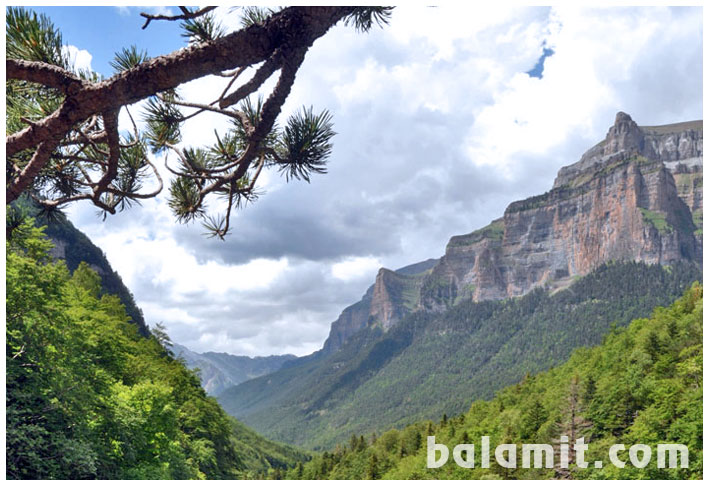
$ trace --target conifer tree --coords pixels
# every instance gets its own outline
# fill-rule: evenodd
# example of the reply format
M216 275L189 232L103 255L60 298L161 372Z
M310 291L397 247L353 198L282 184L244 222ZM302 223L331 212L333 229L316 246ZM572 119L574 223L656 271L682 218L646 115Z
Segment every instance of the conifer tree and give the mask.
M6 11L6 92L7 96L6 139L6 201L10 203L26 192L49 213L81 199L90 201L107 216L161 193L164 181L148 153L163 157L171 152L178 163L165 163L170 174L168 203L178 222L200 220L212 235L222 238L228 233L231 211L258 198L256 182L264 169L273 168L287 179L310 180L311 175L325 173L334 133L332 117L327 111L316 112L310 107L291 114L281 126L276 122L307 53L315 41L340 21L363 32L388 23L391 7L290 7L278 9L243 8L242 28L228 33L214 17L214 7L195 8L180 7L180 15L143 15L147 29L153 21L179 21L190 47L152 59L136 45L121 49L113 61L114 75L104 80L96 73L74 69L63 49L63 37L47 17L13 6ZM207 111L227 117L233 125L224 133L216 133L212 147L179 147L184 122ZM213 74L224 79L224 88L211 103L201 104L182 98L179 89L181 84ZM146 99L144 118L148 129L140 132L127 106ZM257 94L272 75L278 80L265 99ZM117 122L124 111L134 123L127 135ZM217 213L207 214L208 199L221 209Z
M569 386L567 398L566 402L562 411L562 418L557 424L557 431L559 436L565 436L568 440L568 458L569 468L563 468L559 467L560 461L555 461L555 473L557 478L569 479L573 478L572 466L576 463L576 453L575 444L578 439L583 438L585 443L588 443L591 437L589 432L593 424L589 419L585 418L583 414L585 407L581 399L579 380L578 376L574 375ZM560 439L555 439L555 452L557 455L561 450L561 443Z
M366 479L370 480L379 479L380 475L378 461L376 453L372 453L369 458L366 474Z

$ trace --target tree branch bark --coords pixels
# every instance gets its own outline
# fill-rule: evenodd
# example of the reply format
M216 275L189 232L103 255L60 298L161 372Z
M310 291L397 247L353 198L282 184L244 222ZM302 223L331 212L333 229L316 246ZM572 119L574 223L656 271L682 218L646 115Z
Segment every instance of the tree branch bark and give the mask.
M39 174L49 160L59 141L59 137L49 137L44 141L40 143L30 161L24 168L8 185L6 191L6 203L10 203L19 197L30 186L32 182Z
M135 196L121 191L111 184L118 174L119 153L122 147L118 130L118 113L122 107L175 88L186 82L231 70L235 75L218 100L209 105L175 102L179 105L217 112L239 118L246 128L248 142L244 151L219 175L199 174L200 200L224 184L237 181L245 175L254 159L263 154L262 143L271 131L295 80L296 74L312 44L340 20L353 13L357 7L289 7L273 15L263 23L253 25L220 38L189 47L142 63L101 82L86 81L59 67L43 63L10 59L6 61L7 78L37 83L60 91L66 96L59 108L53 113L6 137L6 157L12 157L31 148L35 151L28 164L12 173L6 189L6 202L10 203L31 187L33 182L47 164L58 146L73 138L72 144L87 142L106 159L96 161L103 173L95 184L85 175L92 191L61 199L61 203L81 199L90 199L97 206L111 213L116 211L111 196L130 197ZM259 123L253 127L243 113L223 110L252 93L280 68L280 75L275 88L262 107ZM262 63L251 79L231 94L226 94L234 80L245 68ZM95 126L95 133L86 134L82 129L87 120L94 120L88 126ZM197 11L182 12L196 17L216 7L207 7ZM97 126L99 115L103 121L103 127Z
M254 25L211 42L204 43L153 59L102 82L88 84L63 104L56 112L40 121L6 138L6 154L11 156L23 150L37 146L53 134L64 134L75 124L95 114L133 103L159 92L174 88L186 82L223 71L257 63L267 59L280 47L297 48L308 47L341 19L352 11L352 7L289 7L273 16L263 25ZM9 72L8 79L13 79Z
M6 59L6 78L37 83L48 87L57 89L66 94L75 94L84 87L89 84L72 73L58 66L40 62L12 59Z
M223 109L228 107L238 102L255 91L280 67L281 61L281 55L277 52L271 57L259 68L251 79L240 87L235 91L227 96L222 98L219 102L219 107Z

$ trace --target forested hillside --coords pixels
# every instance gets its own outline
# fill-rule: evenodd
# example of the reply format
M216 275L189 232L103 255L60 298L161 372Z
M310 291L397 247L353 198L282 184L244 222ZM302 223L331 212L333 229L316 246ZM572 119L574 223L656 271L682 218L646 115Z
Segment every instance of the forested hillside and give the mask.
M518 381L528 373L540 372L565 361L576 347L597 345L612 326L625 326L634 318L649 316L655 306L669 304L681 295L692 282L701 279L701 268L695 264L682 261L668 267L627 262L603 265L594 272L579 279L567 289L554 293L539 288L523 297L500 301L464 302L440 314L417 312L403 319L385 333L379 326L371 326L350 338L340 350L329 356L318 355L294 361L278 372L246 382L227 391L218 398L227 412L241 419L265 436L313 448L330 448L354 434L367 434L419 420L462 413L473 399L490 399L496 391Z
M149 332L141 311L138 307L131 292L124 284L118 273L113 270L102 250L95 245L87 236L76 228L63 213L57 211L50 214L41 211L28 197L21 197L10 206L7 217L7 224L11 227L22 222L26 217L33 217L37 226L45 226L45 234L53 243L50 253L53 257L63 260L72 273L83 261L97 271L101 279L101 293L109 294L118 296L125 307L127 313L138 328L140 334L147 336Z
M7 231L6 356L6 445L7 477L13 479L137 479L242 478L263 475L272 467L289 467L308 456L293 448L266 441L225 414L215 400L206 396L197 376L167 351L161 333L148 338L141 336L118 297L101 293L101 279L87 264L80 264L72 275L63 261L53 261L49 254L51 244L30 219Z
M556 478L601 479L701 479L703 459L702 287L697 284L669 308L657 308L650 319L635 319L627 329L613 328L599 347L577 349L565 364L534 376L527 375L520 383L501 390L491 401L475 401L465 414L453 417L444 416L440 421L416 423L400 430L390 430L376 437L352 437L333 451L324 453L305 465L288 471L286 477L296 479L529 479ZM518 457L521 443L559 444L560 435L583 437L590 445L584 459L590 464L588 468L552 469L506 469L497 465L493 454L495 445L503 443L517 444ZM469 470L456 465L451 454L448 463L437 469L427 469L426 439L429 435L452 450L455 445L463 443L475 444L476 467ZM657 469L655 450L658 443L684 444L689 450L689 467L685 469ZM652 448L653 458L645 468L633 468L629 462L628 448L635 444L646 444ZM608 451L611 444L626 444L626 450L619 453L618 458L628 464L623 469L610 465ZM491 456L489 469L480 467L481 436L490 436ZM596 470L594 461L603 461L603 467ZM558 446L554 463L558 465Z

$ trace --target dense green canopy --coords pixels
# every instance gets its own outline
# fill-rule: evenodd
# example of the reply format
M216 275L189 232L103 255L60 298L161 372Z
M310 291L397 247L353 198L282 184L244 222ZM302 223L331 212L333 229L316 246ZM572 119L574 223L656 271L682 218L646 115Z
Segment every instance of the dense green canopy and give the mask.
M174 359L155 336L142 337L117 296L101 294L101 278L83 262L71 276L64 262L52 262L47 253L52 244L43 237L43 232L29 220L14 228L7 241L7 330L6 359L7 477L13 479L159 479L240 478L258 475L275 466L284 468L306 459L307 455L292 448L266 441L229 417L212 397L207 397L196 373L187 369L181 361Z

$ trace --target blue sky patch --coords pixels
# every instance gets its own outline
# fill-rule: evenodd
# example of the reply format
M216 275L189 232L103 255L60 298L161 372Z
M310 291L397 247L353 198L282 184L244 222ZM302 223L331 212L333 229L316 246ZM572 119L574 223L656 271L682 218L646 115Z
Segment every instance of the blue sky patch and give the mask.
M541 56L534 67L526 73L531 77L535 77L541 79L543 76L544 62L546 58L554 54L554 50L549 48L544 47L543 52Z
M56 27L61 31L64 43L76 46L78 49L87 50L92 56L92 69L107 78L113 75L113 68L108 64L122 48L135 44L142 50L147 50L151 57L167 54L187 45L181 35L180 22L152 22L147 29L142 29L145 20L139 15L141 11L154 12L154 7L54 7L29 7L29 9L48 16Z

